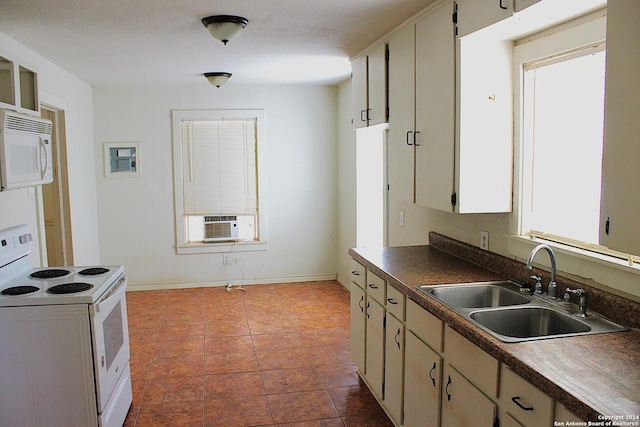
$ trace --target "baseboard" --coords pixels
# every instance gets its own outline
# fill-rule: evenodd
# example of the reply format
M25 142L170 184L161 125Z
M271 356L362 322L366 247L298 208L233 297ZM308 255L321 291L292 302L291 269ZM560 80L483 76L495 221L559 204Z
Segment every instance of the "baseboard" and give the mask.
M171 289L180 289L193 288L210 287L227 286L230 282L232 286L244 285L256 285L265 284L288 283L305 282L322 281L337 280L337 275L338 274L323 274L319 275L297 276L273 278L260 278L235 281L217 281L195 282L180 282L164 283L142 284L129 284L127 290L132 291L164 290ZM346 289L350 289L340 280L338 280Z

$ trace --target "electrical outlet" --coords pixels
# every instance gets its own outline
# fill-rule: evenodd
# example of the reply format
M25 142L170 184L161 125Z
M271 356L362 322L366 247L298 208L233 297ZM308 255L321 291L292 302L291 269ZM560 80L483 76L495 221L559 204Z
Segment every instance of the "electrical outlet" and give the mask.
M230 259L229 254L223 254L223 264L225 264L225 265L230 263Z
M484 250L488 250L489 248L489 233L486 231L481 231L480 234L480 248Z

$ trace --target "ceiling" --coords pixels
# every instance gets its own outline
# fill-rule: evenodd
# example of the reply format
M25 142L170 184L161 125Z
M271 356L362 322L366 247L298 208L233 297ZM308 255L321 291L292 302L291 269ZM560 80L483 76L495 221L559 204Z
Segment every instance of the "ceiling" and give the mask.
M211 70L234 73L228 84L336 84L348 78L351 70L349 60L436 0L68 0L0 0L0 31L93 86L112 86L150 84L201 84L206 81L202 74ZM225 46L211 36L201 22L202 17L220 14L238 15L249 19L249 24L238 37Z

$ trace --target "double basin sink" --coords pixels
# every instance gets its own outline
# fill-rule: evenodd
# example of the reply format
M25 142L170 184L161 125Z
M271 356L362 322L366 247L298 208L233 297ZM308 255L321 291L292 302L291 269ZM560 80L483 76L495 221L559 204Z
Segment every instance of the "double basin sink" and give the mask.
M588 313L586 317L580 318L575 315L576 311L575 306L535 295L528 295L521 292L521 285L511 281L497 281L446 285L421 285L416 288L435 299L503 342L519 342L543 339L622 331L627 329L592 313Z

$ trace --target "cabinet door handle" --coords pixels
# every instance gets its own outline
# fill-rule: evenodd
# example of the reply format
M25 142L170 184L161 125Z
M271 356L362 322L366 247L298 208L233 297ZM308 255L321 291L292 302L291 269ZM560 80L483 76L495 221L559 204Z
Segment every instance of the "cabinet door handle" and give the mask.
M419 131L415 131L413 137L413 145L417 147L418 146L420 146L420 144L418 144L416 139L417 135L417 134L421 133Z
M360 274L360 272L358 271L352 271L351 274L355 276L359 276Z
M363 304L364 300L364 296L365 295L361 296L361 300L359 302L359 306L361 310L361 312L365 313L364 312L364 308Z
M449 387L451 384L451 377L449 374L448 379L448 381L445 388L445 392L447 396L447 401L450 401L451 399L451 395L449 392Z
M378 286L374 284L369 284L368 286L372 289L378 289Z
M517 406L526 411L532 411L535 409L532 407L526 407L522 405L519 401L520 397L518 396L516 397L512 397L511 399Z
M360 118L362 122L366 122L367 120L366 116L365 118L365 113L367 112L366 108L365 110L361 110L360 113Z
M399 327L394 339L397 345L399 350L401 349L401 344L398 340L398 338L401 332L401 331Z
M398 302L391 298L389 298L388 297L387 302L393 305L397 305L398 303Z
M367 301L366 317L369 318L370 318L369 310L370 306L370 303L368 302Z
M505 6L503 6L503 0L500 0L499 3L500 8L504 10L505 10L509 9Z
M429 376L432 381L434 388L436 385L436 381L432 374L436 369L436 362L434 362L433 366L430 371L429 374ZM449 378L449 384L450 382L450 376Z
M414 144L410 142L410 138L409 137L411 133L412 135L413 131L407 131L406 136L406 144L410 146Z

